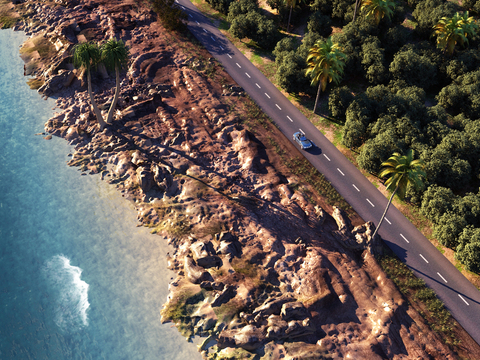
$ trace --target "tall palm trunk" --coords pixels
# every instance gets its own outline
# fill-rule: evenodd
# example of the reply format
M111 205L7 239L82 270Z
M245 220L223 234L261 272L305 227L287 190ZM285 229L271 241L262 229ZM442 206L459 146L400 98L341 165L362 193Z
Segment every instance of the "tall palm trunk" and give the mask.
M93 92L92 93L91 76L90 71L91 70L87 69L87 77L88 91L90 98L91 103L98 122L100 126L100 131L101 131L105 128L106 124L98 107L94 99Z
M292 5L289 13L289 16L287 28L287 32L289 32L289 28L291 17L293 7Z
M321 90L321 86L322 82L320 80L318 89L315 103L314 108L314 115L316 112L318 103L320 95Z
M388 202L384 212L376 228L372 237L372 240L376 238L375 237L385 217L393 198L397 191L399 187L399 185L397 185L397 186L390 198Z
M357 8L358 8L358 4L359 0L356 0L355 3L354 14L353 18L353 22L355 21Z
M107 124L112 124L113 114L119 97L120 89L120 73L119 66L117 65L115 66L116 82L116 87L115 91L114 98L108 112L107 119Z

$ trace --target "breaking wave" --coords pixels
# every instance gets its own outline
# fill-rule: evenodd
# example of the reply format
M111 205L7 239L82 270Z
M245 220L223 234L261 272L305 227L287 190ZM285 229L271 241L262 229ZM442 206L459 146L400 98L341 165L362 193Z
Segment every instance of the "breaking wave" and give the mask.
M69 259L63 255L57 255L45 263L44 271L48 281L55 293L54 297L55 313L54 321L62 330L75 330L89 325L87 311L90 305L88 301L88 290L89 286L85 281L81 280L82 269L71 265Z

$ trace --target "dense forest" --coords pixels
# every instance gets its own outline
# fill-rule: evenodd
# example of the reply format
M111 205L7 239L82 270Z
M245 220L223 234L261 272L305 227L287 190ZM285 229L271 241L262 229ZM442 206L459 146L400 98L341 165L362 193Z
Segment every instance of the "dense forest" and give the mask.
M359 166L372 174L378 174L382 163L395 152L406 153L409 148L425 162L425 187L421 190L407 188L406 201L420 208L422 213L434 224L434 235L440 243L456 251L456 257L470 271L480 273L480 39L476 17L480 11L480 1L410 0L406 1L368 0L354 2L350 0L267 0L267 4L279 15L271 17L263 11L255 0L206 0L212 7L225 15L230 25L230 32L234 37L251 39L257 47L272 52L276 63L276 82L287 92L315 97L317 88L308 74L307 58L312 47L329 41L342 51L341 83L327 86L329 115L343 126L342 141L345 146L356 151ZM306 30L302 40L289 36L290 25L297 26L306 22Z

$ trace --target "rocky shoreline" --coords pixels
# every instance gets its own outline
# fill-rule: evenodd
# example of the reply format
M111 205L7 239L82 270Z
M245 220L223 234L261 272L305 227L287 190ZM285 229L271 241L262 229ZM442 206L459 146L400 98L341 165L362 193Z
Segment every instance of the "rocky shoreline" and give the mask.
M174 246L168 265L178 275L170 285L170 295L161 312L163 321L172 321L187 339L195 335L207 337L199 349L205 359L383 359L452 359L456 356L428 327L419 314L408 305L393 283L385 275L375 259L383 247L371 239L374 228L371 222L354 226L340 208L326 209L313 205L312 196L296 177L274 160L275 154L243 125L242 115L233 109L244 95L218 65L202 51L195 57L185 54L179 44L172 43L152 12L133 1L78 0L41 2L25 0L17 8L27 17L15 27L30 36L22 51L26 64L26 74L34 75L41 85L38 92L57 99L56 106L59 110L45 125L46 134L66 139L75 149L69 165L79 167L83 174L98 174L136 205L139 225L148 226L163 239ZM101 132L90 105L83 75L71 65L71 47L85 40L105 41L112 37L124 40L130 48L129 68L122 80L121 95L113 124ZM115 83L114 77L101 67L93 74L95 98L105 112L112 100Z

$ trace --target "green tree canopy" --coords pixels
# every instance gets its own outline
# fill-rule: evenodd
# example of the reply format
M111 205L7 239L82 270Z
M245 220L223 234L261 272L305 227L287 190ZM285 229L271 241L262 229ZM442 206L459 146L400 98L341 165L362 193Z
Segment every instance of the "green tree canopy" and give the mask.
M480 273L480 228L476 228L469 226L467 226L460 235L459 240L459 244L456 249L455 258L465 265L466 269L473 272Z

